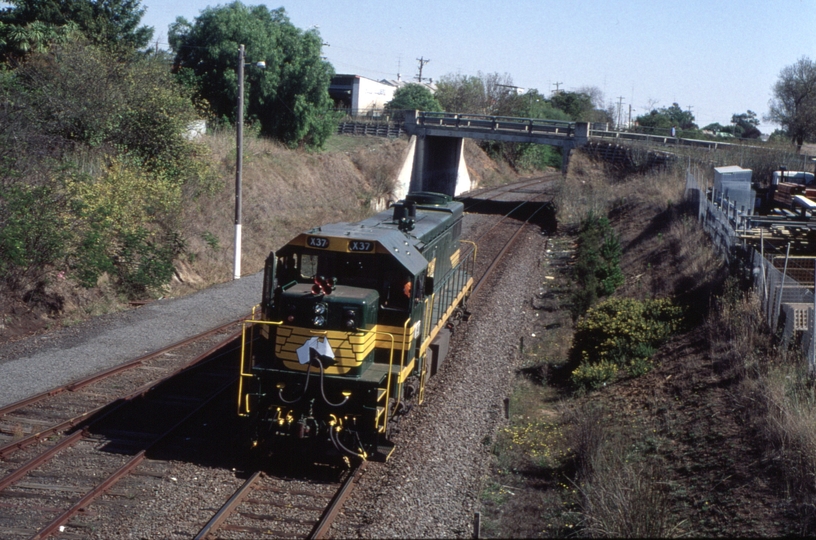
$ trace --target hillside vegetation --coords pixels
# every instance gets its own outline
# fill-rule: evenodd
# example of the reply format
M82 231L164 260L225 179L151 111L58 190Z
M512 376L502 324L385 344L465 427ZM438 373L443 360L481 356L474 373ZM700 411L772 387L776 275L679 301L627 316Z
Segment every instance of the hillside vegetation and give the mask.
M195 142L204 175L182 185L156 184L156 177L116 163L88 171L81 182L54 182L17 191L21 197L16 214L5 215L4 239L20 234L19 245L34 254L49 233L64 243L82 247L85 241L75 234L92 228L93 220L84 225L65 198L76 191L81 209L98 209L103 217L93 246L108 247L121 263L120 250L128 245L112 236L118 224L127 224L134 231L161 231L154 223L157 212L171 219L175 248L167 253L167 273L138 287L124 287L115 269L98 264L96 274L82 273L83 266L72 264L64 257L31 259L31 272L17 272L14 279L0 281L0 342L129 307L134 302L184 294L233 278L235 181L235 133L230 130L206 135ZM266 256L300 231L325 223L358 220L387 205L398 171L404 161L408 140L370 137L332 136L323 152L290 149L279 143L247 135L244 140L242 274L247 275L261 270ZM467 159L472 177L483 185L505 181L514 175L508 167L495 164L474 144L466 144ZM58 204L43 204L43 194L52 194ZM148 236L139 236L151 247L159 246ZM19 230L7 224L16 215Z

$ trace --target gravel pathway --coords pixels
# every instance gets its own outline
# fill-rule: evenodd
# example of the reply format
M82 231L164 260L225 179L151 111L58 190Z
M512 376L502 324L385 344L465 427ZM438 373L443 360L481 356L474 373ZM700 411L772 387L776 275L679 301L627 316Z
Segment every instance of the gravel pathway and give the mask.
M72 327L0 347L0 407L123 363L141 355L172 344L249 313L252 307L260 301L262 272L238 280L224 283L181 298L160 300L132 310L95 318Z

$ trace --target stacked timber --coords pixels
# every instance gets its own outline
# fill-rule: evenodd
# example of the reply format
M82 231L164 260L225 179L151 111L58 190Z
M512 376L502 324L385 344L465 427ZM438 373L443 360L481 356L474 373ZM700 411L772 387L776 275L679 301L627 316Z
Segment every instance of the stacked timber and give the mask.
M804 185L782 182L776 186L773 197L774 202L779 206L785 208L791 208L794 196L804 194L806 189ZM807 190L812 191L816 194L816 190Z

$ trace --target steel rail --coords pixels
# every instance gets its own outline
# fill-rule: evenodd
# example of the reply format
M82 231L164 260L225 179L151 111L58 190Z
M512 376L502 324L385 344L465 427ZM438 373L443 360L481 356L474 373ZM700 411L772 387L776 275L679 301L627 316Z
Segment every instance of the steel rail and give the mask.
M39 455L33 458L0 480L0 491L4 490L11 485L40 465L46 462L59 452L75 444L88 435L86 431L78 431L66 438Z
M221 349L226 347L240 336L240 331L229 336L219 344L159 379L152 381L135 389L129 394L116 397L110 402L65 420L53 426L39 431L21 439L0 446L0 458L4 458L13 453L38 442L46 437L73 427L79 426L89 418L109 408L105 415L94 420L100 420L136 398L143 395L153 388L189 369L202 361L215 354ZM221 330L236 322L233 322L216 329ZM199 334L198 338L207 337L206 332L204 336Z
M70 508L36 533L30 540L38 540L49 536L58 530L60 526L83 509L100 495L104 493L120 479L128 474L145 459L146 450L142 450L135 456L101 483L95 487Z
M548 181L543 177L523 179L509 184L479 188L472 191L456 197L456 200L467 199L472 199L477 196L483 196L492 192L496 192L496 195L502 195L507 193L511 193L517 189L527 187L531 185ZM466 211L476 205L486 202L490 202L492 198L479 201L470 207L465 208Z
M135 367L160 355L209 336L225 329L232 325L237 324L251 315L247 315L238 319L188 338L179 341L161 349L143 355L119 365L94 374L82 379L60 386L56 387L30 397L23 399L0 408L0 417L31 404L66 391L75 391L94 382Z
M537 194L520 203L508 212L499 220L486 231L479 235L477 238L473 239L473 242L476 243L494 230L521 208L527 204L538 202L544 202L542 201L534 201L538 196L544 194ZM526 220L524 224L525 225L539 212L544 208L542 207L534 211ZM502 252L503 255L507 250L506 248ZM550 199L549 203L553 203ZM470 254L469 250L466 254ZM500 201L492 201L495 202L502 202Z
M346 479L341 487L335 495L323 514L313 528L308 537L310 539L320 539L327 538L331 526L342 508L343 505L352 493L353 489L361 476L365 472L368 462L362 461Z
M516 242L532 218L543 209L543 205L527 218L527 219L518 229L505 245L479 279L474 286L471 294L475 295L481 287L487 277L491 275L493 271L503 258L507 252Z
M221 508L199 532L194 538L196 540L203 540L209 537L209 535L217 531L227 519L241 503L244 499L255 487L261 477L261 471L255 471L246 481L230 498Z
M68 509L32 536L31 540L38 540L49 536L70 519L81 511L100 495L104 493L143 461L147 451L153 448L185 424L224 392L237 382L237 377L235 377L215 392L211 397L200 404L163 433L158 436L123 466L118 469L102 482L95 487Z

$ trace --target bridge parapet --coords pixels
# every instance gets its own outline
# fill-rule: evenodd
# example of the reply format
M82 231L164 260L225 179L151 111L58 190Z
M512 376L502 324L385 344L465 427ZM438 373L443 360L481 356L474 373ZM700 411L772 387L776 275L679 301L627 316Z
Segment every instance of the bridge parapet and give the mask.
M689 146L709 149L711 150L731 148L757 147L761 146L749 144L742 142L735 143L709 140L674 137L663 135L653 135L649 134L623 131L597 130L592 129L589 133L589 138L594 139L626 141L660 145L666 145Z
M440 112L412 111L405 115L405 129L409 134L420 135L446 136L512 142L524 142L573 147L586 143L589 135L589 124L555 120Z

